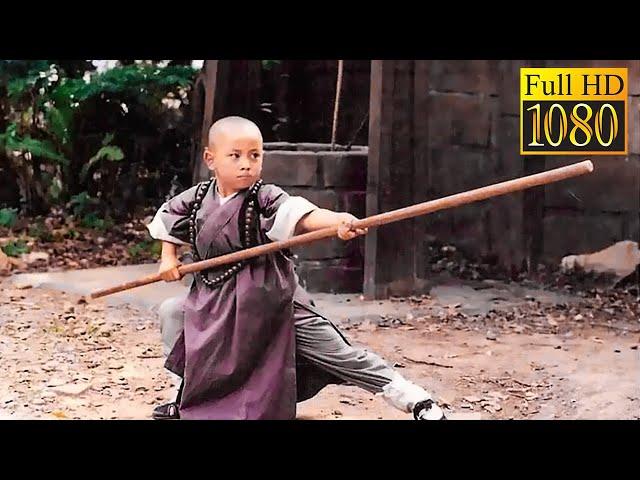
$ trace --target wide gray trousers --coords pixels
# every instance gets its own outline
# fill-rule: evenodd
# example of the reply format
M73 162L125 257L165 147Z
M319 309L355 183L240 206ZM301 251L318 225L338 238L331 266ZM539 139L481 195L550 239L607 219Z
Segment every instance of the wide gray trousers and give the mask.
M353 346L340 332L332 322L313 308L295 302L294 307L294 318L296 334L296 359L298 371L308 369L313 374L297 376L309 383L298 386L298 401L302 401L312 396L328 383L354 385L374 394L379 394L390 404L406 413L411 412L415 403L431 398L430 394L422 388L405 379L378 355L365 349ZM159 308L160 323L164 354L168 355L181 333L184 325L183 305L186 294L163 301Z

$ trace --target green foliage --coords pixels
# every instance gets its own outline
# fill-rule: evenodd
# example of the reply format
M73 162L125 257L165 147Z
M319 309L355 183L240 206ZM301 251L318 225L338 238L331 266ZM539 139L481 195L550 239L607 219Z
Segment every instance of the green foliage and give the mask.
M75 229L69 229L66 234L65 237L72 239L75 239L80 237L82 235Z
M28 231L28 236L36 238L42 241L49 242L54 240L52 233L40 222L30 225Z
M108 134L103 141L103 145L94 156L90 158L88 162L83 165L80 174L80 181L85 182L88 173L91 168L102 159L109 161L120 161L124 159L124 153L122 149L116 146L107 144L113 139L113 134Z
M0 226L11 228L15 224L17 220L17 209L13 208L2 208L0 211Z
M71 197L69 204L73 212L73 216L79 217L87 213L91 207L97 204L99 202L95 199L91 198L89 194L85 191Z
M85 214L80 221L80 225L85 228L94 229L103 231L113 226L113 221L108 218L100 218L96 213L90 212L92 213Z
M128 154L135 144L131 139L136 137L136 131L130 128L143 129L146 135L158 131L161 125L172 123L165 119L175 115L162 103L165 97L184 99L198 71L190 66L174 65L162 67L151 64L136 64L121 66L99 73L92 72L87 78L84 74L92 68L87 61L51 60L0 60L0 93L0 109L5 115L0 121L0 160L3 155L22 183L21 190L30 192L25 199L30 203L37 199L40 205L49 206L63 204L84 191L90 191L95 198L102 189L102 198L110 201L122 193L115 187L117 179L95 182L93 173L101 171L108 177L118 174L127 175L129 170L113 169L112 165L117 162L124 164L133 156ZM74 213L78 209L82 210L83 201L80 197L73 201L74 215L84 215L93 212ZM85 224L100 225L99 217L87 217ZM102 144L95 144L95 136L103 138Z
M72 116L71 111L67 109L59 109L52 106L45 109L45 118L49 128L54 137L58 139L62 145L66 145L71 139L70 125Z
M18 257L22 254L29 253L30 249L23 240L19 240L15 241L11 241L5 245L6 246L1 247L5 254L10 257Z
M137 257L146 252L150 254L155 257L159 257L161 253L162 247L161 242L153 240L146 240L141 242L140 242L133 246L128 248L129 254L133 257Z
M92 77L89 83L81 79L64 79L52 91L50 96L56 105L71 105L77 102L83 102L96 97L132 98L141 102L148 102L153 99L158 103L167 93L175 91L180 88L188 88L191 84L196 72L192 67L184 66L171 66L163 68L146 65L130 65L112 69Z
M0 75L6 84L9 97L14 98L20 97L29 93L32 89L41 87L49 75L45 74L50 70L50 63L45 60L19 61L4 60L0 62Z
M64 165L68 165L70 161L58 152L54 144L49 140L41 140L32 138L28 135L22 136L18 134L16 123L10 123L4 132L0 134L0 146L4 147L8 156L13 154L13 152L20 152L22 155L28 153L35 156L50 160Z
M30 86L32 87L36 82L32 82L32 78L20 78L10 82L7 86L7 92L10 97L15 97L23 93Z

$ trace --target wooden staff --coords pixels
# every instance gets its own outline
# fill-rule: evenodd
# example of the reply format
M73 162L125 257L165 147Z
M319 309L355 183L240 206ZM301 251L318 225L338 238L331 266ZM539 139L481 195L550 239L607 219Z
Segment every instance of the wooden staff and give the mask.
M532 175L479 188L369 217L353 222L351 228L370 228L459 206L537 186L548 184L592 172L594 167L591 161L586 160L571 165ZM338 227L330 227L296 236L290 239L266 244L178 267L179 272L183 275L232 263L290 248L310 243L337 235ZM146 277L109 288L93 292L90 298L97 298L149 284L162 280L160 274L154 274Z

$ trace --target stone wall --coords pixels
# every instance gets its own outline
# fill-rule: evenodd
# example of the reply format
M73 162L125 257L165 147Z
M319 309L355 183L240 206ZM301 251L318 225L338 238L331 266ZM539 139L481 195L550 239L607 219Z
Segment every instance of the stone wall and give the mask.
M639 236L640 180L640 61L525 61L503 60L443 61L428 61L429 91L427 101L428 129L428 149L424 197L430 199L489 184L554 168L583 160L583 156L520 156L519 148L519 67L629 67L628 131L629 153L626 157L593 156L595 171L590 175L430 215L427 221L427 231L441 240L454 243L473 255L494 257L502 266L516 270L536 267L538 263L556 264L563 255L597 250L623 239L637 240Z
M265 143L265 155L263 167L263 178L266 183L276 184L292 195L302 196L322 208L338 211L347 211L358 217L363 217L365 213L365 202L367 162L367 147L353 146L349 152L341 148L330 152L330 145L315 143ZM362 291L364 244L361 238L347 243L335 238L321 241L292 250L296 257L297 270L303 285L311 292L348 293Z
M524 175L525 166L519 154L518 102L511 97L519 92L518 64L490 60L450 61L427 61L428 92L416 91L416 95L426 95L426 109L428 132L424 189L418 193L420 200L434 199ZM426 232L441 241L454 244L475 257L495 258L507 268L520 269L526 256L524 245L522 212L523 194L519 193L436 213L426 218ZM430 272L423 270L429 262L427 257L417 268L418 275L428 277Z
M621 240L638 240L640 236L639 214L640 204L640 61L613 61L582 60L570 62L548 61L546 66L553 67L567 66L584 67L628 67L628 156L593 156L594 170L592 174L545 187L543 231L543 261L555 263L564 255L586 253L601 249ZM544 163L547 169L559 167L582 159L582 157L547 156Z

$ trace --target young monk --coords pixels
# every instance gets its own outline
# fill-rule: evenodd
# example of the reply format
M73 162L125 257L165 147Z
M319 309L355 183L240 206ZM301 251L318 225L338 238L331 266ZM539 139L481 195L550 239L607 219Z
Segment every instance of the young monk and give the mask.
M308 294L299 284L289 252L279 252L196 274L186 298L170 299L161 306L164 343L170 349L165 366L183 379L176 401L156 408L153 418L214 419L295 419L296 403L311 398L328 384L352 384L383 397L393 406L413 415L417 419L444 419L443 413L425 390L405 379L377 355L352 346L331 321L318 312ZM211 258L242 249L331 226L339 226L338 236L345 241L367 233L362 229L350 228L354 215L321 209L302 197L290 196L277 186L263 184L260 178L263 158L263 142L261 132L253 122L240 117L228 117L218 121L211 127L204 159L214 178L191 188L162 205L148 228L152 236L163 241L162 256L159 270L166 281L180 280L176 245L191 244L195 260Z

